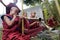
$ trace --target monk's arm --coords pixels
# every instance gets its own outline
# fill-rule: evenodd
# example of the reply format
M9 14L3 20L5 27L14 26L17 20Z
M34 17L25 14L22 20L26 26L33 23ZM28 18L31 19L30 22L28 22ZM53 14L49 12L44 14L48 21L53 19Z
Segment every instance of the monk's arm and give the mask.
M36 24L38 22L34 22L29 25L30 26L32 26Z
M14 17L11 21L7 16L4 16L4 19L6 23L10 26L12 26L14 22L15 18Z

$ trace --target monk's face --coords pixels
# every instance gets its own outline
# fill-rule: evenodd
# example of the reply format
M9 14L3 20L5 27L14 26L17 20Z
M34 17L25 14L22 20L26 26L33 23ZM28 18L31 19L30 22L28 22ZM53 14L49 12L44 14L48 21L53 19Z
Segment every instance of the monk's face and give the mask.
M31 16L34 17L37 15L35 13L31 13Z
M18 13L18 8L16 7L12 7L10 11L10 14L15 15L19 14Z
M26 17L27 17L27 13L24 12L23 16Z

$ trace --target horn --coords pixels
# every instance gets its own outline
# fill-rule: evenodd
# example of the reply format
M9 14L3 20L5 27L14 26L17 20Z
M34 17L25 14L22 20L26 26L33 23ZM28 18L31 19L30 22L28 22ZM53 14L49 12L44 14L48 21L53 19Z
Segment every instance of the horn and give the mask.
M50 32L53 28L42 22L41 22L47 29L48 27L48 29Z

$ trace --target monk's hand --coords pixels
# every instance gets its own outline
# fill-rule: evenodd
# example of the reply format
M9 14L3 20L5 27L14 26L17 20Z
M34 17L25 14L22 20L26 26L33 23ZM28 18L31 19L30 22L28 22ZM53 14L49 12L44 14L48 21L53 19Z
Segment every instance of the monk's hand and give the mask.
M28 31L28 29L23 29L26 31Z
M36 21L37 24L39 24L39 21Z
M17 15L13 15L14 20L15 19Z
M28 29L24 29L24 31L27 35L28 32Z
M24 16L20 16L21 19L24 19Z

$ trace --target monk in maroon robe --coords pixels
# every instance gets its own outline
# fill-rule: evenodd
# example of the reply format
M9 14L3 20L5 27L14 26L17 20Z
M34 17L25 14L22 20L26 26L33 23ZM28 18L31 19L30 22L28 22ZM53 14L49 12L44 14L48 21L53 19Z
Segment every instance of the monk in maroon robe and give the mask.
M53 28L55 28L56 24L57 26L57 20L56 22L55 17L51 16L48 20L48 25Z
M22 36L21 31L21 25L19 25L19 24L21 20L22 19L18 16L17 16L20 11L18 7L16 6L11 6L11 8L10 12L5 15L4 15L1 17L3 22L2 25L3 23L3 33L2 40L30 40L30 36L28 35L26 35Z
M34 19L30 20L25 19L24 21L26 22L24 22L25 26L24 25L25 29L27 29L25 33L27 32L27 34L31 36L32 38L32 36L36 36L39 32L43 30L43 26L40 26L40 25L39 21L35 21Z
M30 28L29 33L31 36L36 36L39 32L43 30L43 26L40 26L39 22L38 21L34 21L30 24Z

